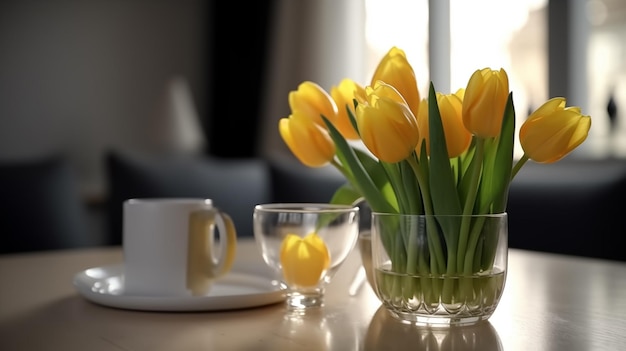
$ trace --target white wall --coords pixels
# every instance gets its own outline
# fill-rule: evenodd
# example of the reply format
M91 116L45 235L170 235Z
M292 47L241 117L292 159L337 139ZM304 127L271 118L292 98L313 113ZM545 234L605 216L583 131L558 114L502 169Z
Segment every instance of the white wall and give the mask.
M4 0L0 4L0 161L32 158L55 154L66 155L75 166L86 195L100 195L103 190L103 152L110 147L143 150L178 147L175 140L168 140L165 135L172 125L164 118L167 101L163 100L172 77L183 77L185 83L174 90L191 92L196 112L201 116L205 110L206 99L208 28L206 21L209 10L204 0Z

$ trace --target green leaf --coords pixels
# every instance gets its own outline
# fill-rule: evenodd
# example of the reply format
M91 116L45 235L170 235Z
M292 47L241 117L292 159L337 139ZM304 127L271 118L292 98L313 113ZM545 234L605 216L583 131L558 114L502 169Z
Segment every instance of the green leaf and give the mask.
M511 91L508 98L507 104L505 108L503 124L498 143L498 149L496 154L494 171L495 177L493 185L494 200L493 209L494 213L504 212L506 209L513 162L513 155L515 135L515 119L516 119L512 93Z
M357 148L353 148L354 151L358 159L361 163L366 172L369 174L372 180L378 189L381 189L390 182L386 175L385 171L383 167L379 162L364 151Z
M358 148L352 148L365 170L369 175L376 186L385 198L397 212L398 207L398 200L395 192L394 191L387 173L382 165L378 160L374 158L368 153ZM352 125L355 130L360 135L357 122L352 110L346 106L349 118ZM355 111L358 105L358 101L353 98L353 104Z
M502 125L499 137L490 144L486 149L484 178L482 179L479 200L481 213L499 213L505 211L508 195L508 191L511 177L515 131L515 113L513 103L512 93L510 93L505 108Z
M328 129L329 133L337 148L337 155L344 166L349 168L353 175L355 184L353 184L366 199L372 210L379 212L395 213L396 211L382 195L358 158L353 148L350 146L342 135L326 117L321 116Z
M450 165L443 126L433 84L431 82L430 86L428 107L429 111L430 158L430 167L429 178L431 198L434 214L462 214L462 209L456 188L454 175Z
M478 192L477 197L478 208L474 209L480 213L485 213L490 212L490 208L493 201L493 182L496 181L497 176L494 172L495 162L498 144L496 138L485 139L483 157L483 171L481 181Z
M463 205L467 202L471 192L473 189L472 176L469 176L469 170L475 169L477 162L480 162L476 156L475 149L475 145L463 159L463 165L464 169L463 171L462 178L459 185L459 195Z
M401 174L402 184L402 190L407 196L408 203L409 207L409 213L414 214L423 214L423 209L421 193L418 181L410 165L407 161L404 161L399 164ZM414 157L412 155L408 157Z
M360 131L359 133L357 122L352 110L346 105L347 113L350 121L355 131L360 135ZM358 101L355 99L353 99L353 104L355 111L358 105Z
M425 147L422 147L421 150L419 158L419 165L422 170L423 173L428 175L430 173L430 169L428 155ZM420 185L422 186L426 186L430 187L428 182L427 184ZM425 141L422 142L425 143Z
M330 201L331 204L341 204L350 205L354 204L354 202L363 197L361 193L356 190L350 183L346 183L337 189L334 194Z

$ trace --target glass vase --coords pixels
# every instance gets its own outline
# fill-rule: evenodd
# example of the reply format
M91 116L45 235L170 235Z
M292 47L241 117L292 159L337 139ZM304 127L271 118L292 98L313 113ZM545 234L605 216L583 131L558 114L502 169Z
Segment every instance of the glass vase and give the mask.
M371 229L371 266L375 293L392 316L404 322L421 325L436 326L471 325L489 318L495 310L501 298L506 280L508 257L508 226L506 213L481 215L408 215L381 213L373 213Z

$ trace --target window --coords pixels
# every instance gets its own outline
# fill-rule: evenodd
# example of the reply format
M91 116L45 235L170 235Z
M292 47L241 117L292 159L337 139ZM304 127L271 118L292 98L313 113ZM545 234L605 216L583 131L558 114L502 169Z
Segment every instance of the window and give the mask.
M514 94L518 128L521 122L527 117L529 110L546 100L548 87L547 81L546 26L546 0L507 1L491 0L477 0L469 2L462 0L449 0L450 46L449 87L435 87L438 91L449 92L465 87L470 76L477 69L487 67L495 69L504 68L509 76L510 86ZM429 47L429 11L428 0L366 0L366 40L371 51L368 66L370 72L390 47L394 45L404 49L416 73L420 90L423 95L427 92L430 80ZM430 15L434 18L447 15L430 10ZM437 33L433 33L432 40L444 40ZM519 146L516 153L522 155Z

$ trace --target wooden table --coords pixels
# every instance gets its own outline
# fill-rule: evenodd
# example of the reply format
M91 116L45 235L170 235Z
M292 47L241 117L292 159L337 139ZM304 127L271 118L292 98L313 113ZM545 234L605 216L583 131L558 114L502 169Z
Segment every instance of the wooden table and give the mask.
M476 326L446 330L422 328L402 324L390 318L367 284L355 296L349 296L349 286L360 264L359 252L355 250L339 271L327 291L326 305L315 313L301 318L287 318L282 303L249 309L221 312L146 312L116 309L91 303L78 294L72 284L74 275L87 268L122 262L121 248L98 248L0 256L0 350L12 351L21 350L117 350L149 351L168 350L380 350L418 349L439 350L626 350L626 263L555 255L510 249L509 272L504 295L498 308L489 321ZM243 239L239 246L237 265L254 263L263 264L253 242Z

